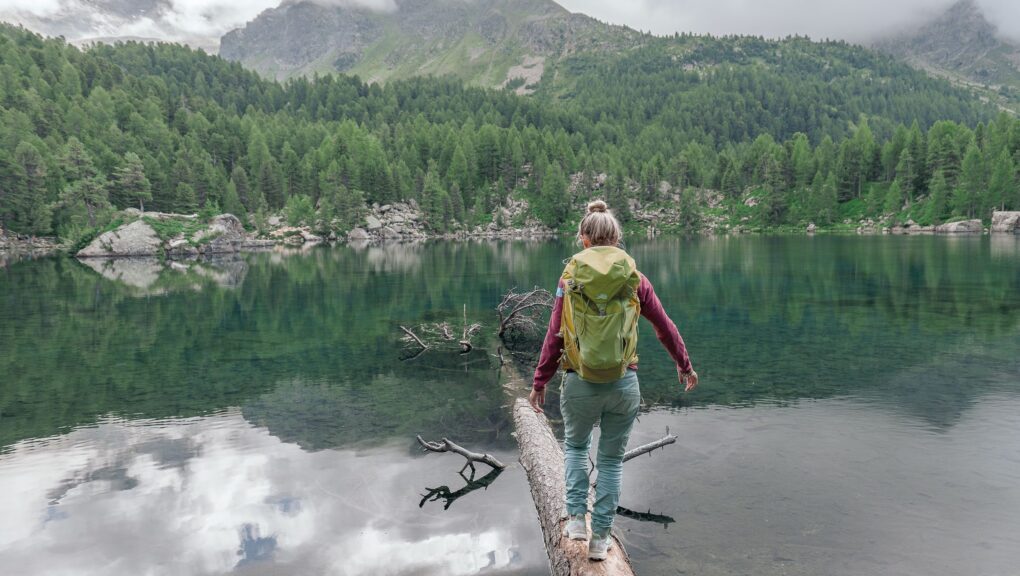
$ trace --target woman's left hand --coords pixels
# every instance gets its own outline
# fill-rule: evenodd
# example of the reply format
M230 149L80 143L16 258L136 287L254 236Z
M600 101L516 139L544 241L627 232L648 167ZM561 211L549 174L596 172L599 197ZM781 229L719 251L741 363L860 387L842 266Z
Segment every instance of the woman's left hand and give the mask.
M694 390L697 386L699 382L699 378L697 373L692 369L690 373L685 374L681 373L680 376L680 382L685 386L684 391L687 392Z
M544 413L542 406L545 401L545 389L540 390L532 389L532 390L529 396L529 403L534 410L539 414Z

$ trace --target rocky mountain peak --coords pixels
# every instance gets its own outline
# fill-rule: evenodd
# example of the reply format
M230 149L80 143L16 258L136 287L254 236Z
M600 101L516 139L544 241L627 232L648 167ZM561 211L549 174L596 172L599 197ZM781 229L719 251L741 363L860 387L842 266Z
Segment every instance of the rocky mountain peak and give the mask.
M972 88L989 90L987 97L1004 98L1004 106L1014 99L1013 92L1020 84L1020 47L999 36L996 26L990 21L975 0L959 0L940 15L911 31L876 42L875 47L926 71Z

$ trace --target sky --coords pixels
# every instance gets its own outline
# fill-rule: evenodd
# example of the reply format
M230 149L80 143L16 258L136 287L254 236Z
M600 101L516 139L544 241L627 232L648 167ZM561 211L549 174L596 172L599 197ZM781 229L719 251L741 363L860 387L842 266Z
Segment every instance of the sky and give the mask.
M817 39L830 38L865 43L939 13L951 4L952 0L746 0L558 0L568 10L589 14L601 20L659 34L670 34L676 31L719 34L748 34L778 37L794 34L807 35ZM22 23L32 29L74 40L92 37L128 36L185 42L215 51L220 36L254 18L262 11L277 6L281 0L0 0L0 19ZM1004 35L1020 40L1020 3L1015 0L976 0L992 22L997 24ZM314 0L320 3L364 5L383 10L394 9L394 0Z
M816 39L842 39L863 43L907 27L914 23L934 17L953 4L955 0L839 0L626 0L559 0L560 4L574 12L583 12L601 20L659 34L688 31L717 34L746 34L779 37L796 34L809 36ZM999 26L1002 34L1020 39L1020 3L1015 0L976 0L989 20Z

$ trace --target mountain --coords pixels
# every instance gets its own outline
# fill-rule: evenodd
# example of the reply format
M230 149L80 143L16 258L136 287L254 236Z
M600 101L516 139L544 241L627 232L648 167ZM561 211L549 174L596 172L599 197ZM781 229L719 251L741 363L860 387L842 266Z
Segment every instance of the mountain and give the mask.
M911 31L876 42L875 47L925 71L975 89L984 96L996 100L1003 105L1020 102L1020 45L1002 37L974 0L960 0L934 19Z
M578 52L601 52L639 44L643 35L626 27L608 25L581 14L573 14L551 0L396 0L394 10L375 10L354 4L328 4L296 0L265 11L242 28L230 32L221 39L220 55L276 79L315 73L342 72L356 74L370 81L383 81L423 75L453 74L472 84L495 87L512 80L522 93L540 80L548 62Z

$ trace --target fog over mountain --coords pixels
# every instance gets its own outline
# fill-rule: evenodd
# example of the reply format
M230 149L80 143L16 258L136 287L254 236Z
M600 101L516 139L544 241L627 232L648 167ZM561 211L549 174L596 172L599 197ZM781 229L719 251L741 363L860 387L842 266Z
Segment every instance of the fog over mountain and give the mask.
M560 0L561 5L572 11L585 13L601 20L659 34L670 34L676 31L721 34L749 34L773 37L799 34L819 38L840 38L865 43L899 31L918 27L946 9L954 0L860 0L851 3L844 0L627 0ZM211 50L216 48L223 34L253 19L262 11L280 5L280 0L0 0L0 19L24 24L31 29L51 35L62 35L71 40L116 37L136 37L185 42ZM977 4L1004 36L1020 40L1020 3L1013 0L977 0ZM384 10L395 10L394 0L315 0L319 4L358 5ZM485 1L481 0L444 0L449 1Z
M743 34L779 37L796 34L810 36L815 39L830 38L866 43L894 33L915 28L945 11L957 0L859 0L852 2L837 0L629 0L625 3L614 0L559 0L560 4L572 11L581 11L596 18L660 34L688 31L717 34ZM1015 0L975 0L977 4L992 23L998 25L1000 34L1020 40L1020 3Z

